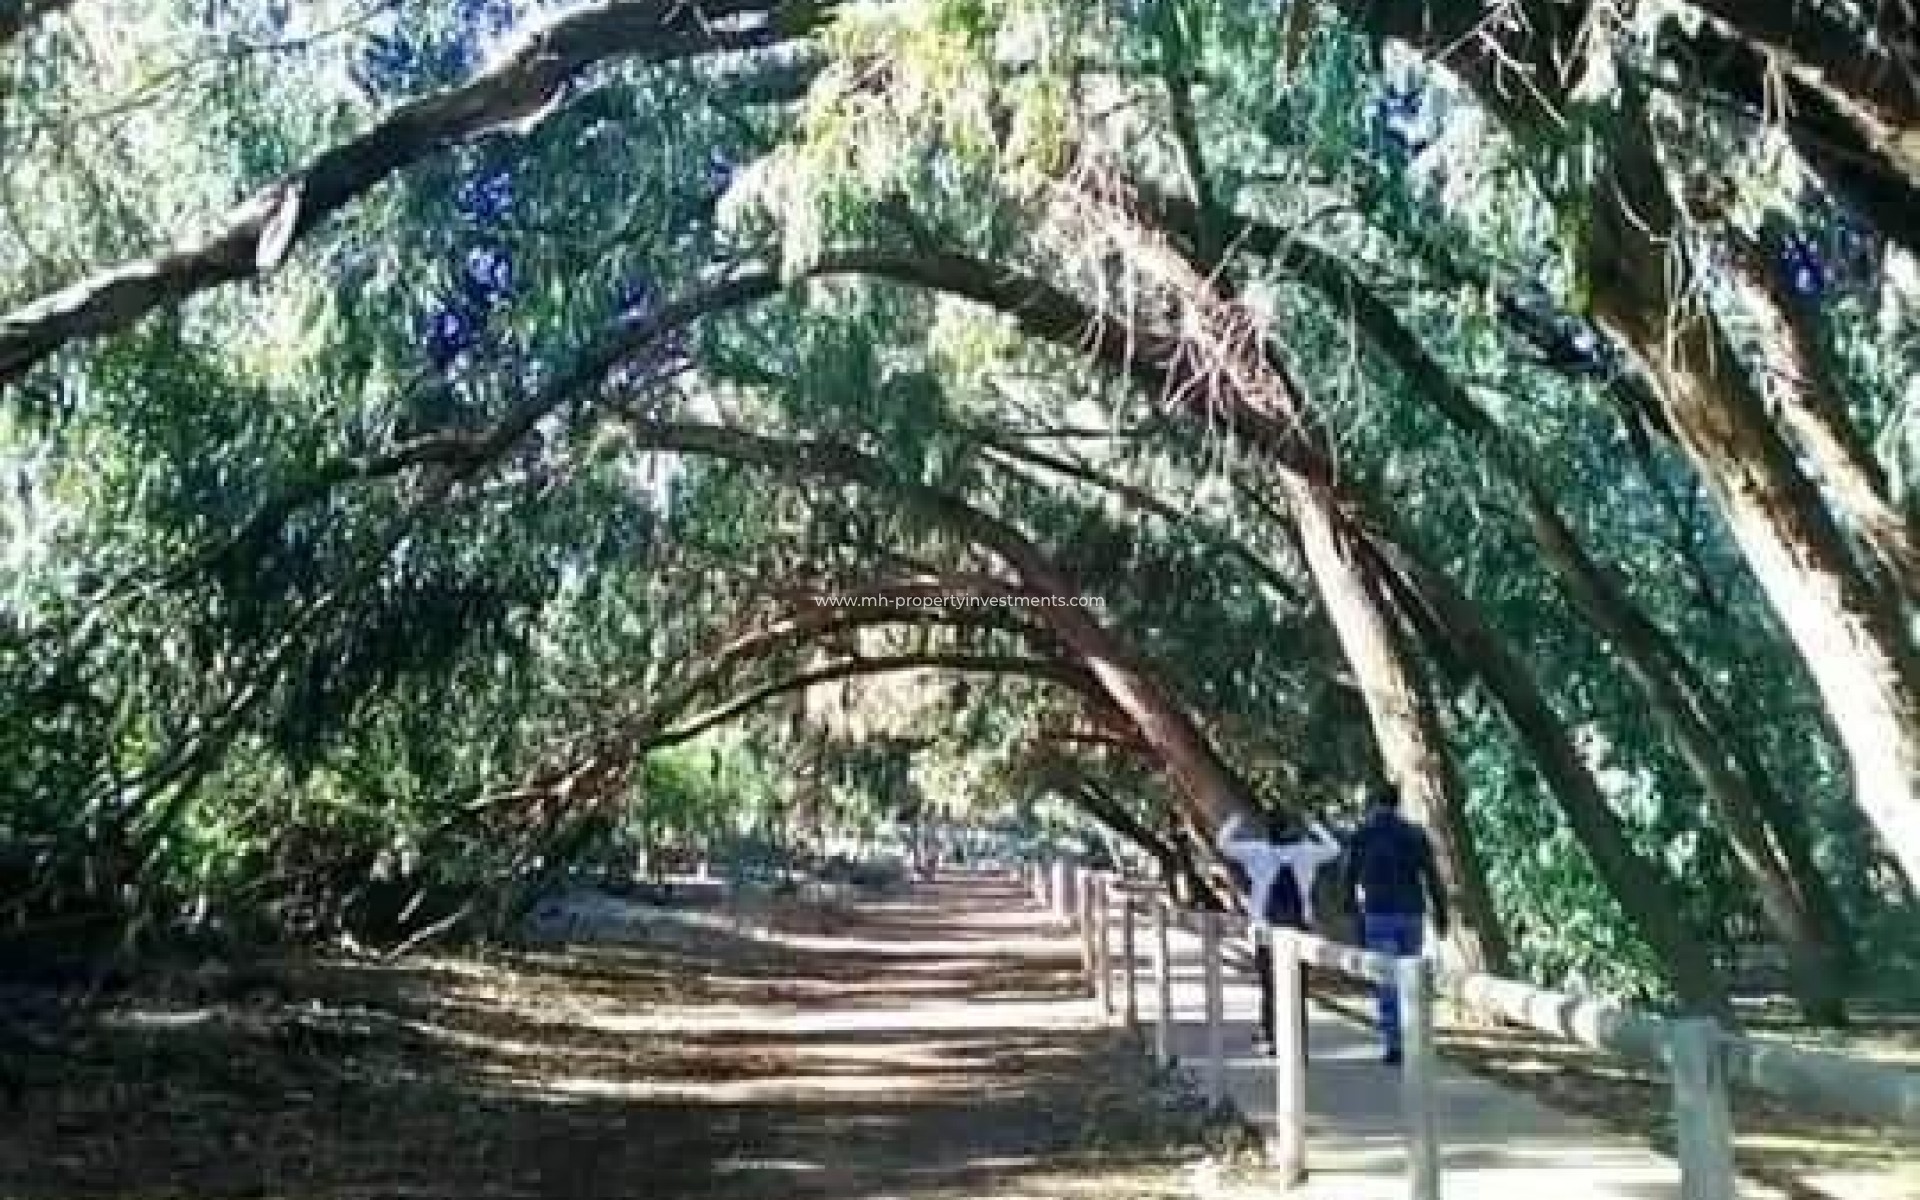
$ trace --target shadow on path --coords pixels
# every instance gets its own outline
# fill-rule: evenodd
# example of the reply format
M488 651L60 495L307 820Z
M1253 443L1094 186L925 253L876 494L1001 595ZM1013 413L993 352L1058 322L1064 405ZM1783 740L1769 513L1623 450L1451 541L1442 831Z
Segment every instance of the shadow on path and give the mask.
M19 1119L0 1129L0 1196L29 1200L93 1197L645 1197L649 1200L975 1196L1184 1196L1184 1163L1194 1158L1199 1126L1162 1108L1139 1053L1098 1022L1078 983L1075 943L1045 935L1017 885L976 877L923 887L908 898L829 915L828 932L770 937L710 935L702 944L608 945L414 962L395 969L305 964L280 995L195 1006L169 1004L105 1013L76 1038L61 1072L35 1081Z

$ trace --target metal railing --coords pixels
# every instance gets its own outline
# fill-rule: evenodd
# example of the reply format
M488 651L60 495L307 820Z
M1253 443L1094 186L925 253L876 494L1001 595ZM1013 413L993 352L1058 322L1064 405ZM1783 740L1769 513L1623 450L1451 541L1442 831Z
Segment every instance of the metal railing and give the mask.
M1303 966L1310 965L1359 980L1397 986L1402 1033L1401 1100L1407 1137L1410 1194L1416 1200L1439 1200L1442 1163L1435 1081L1438 1067L1433 1005L1442 997L1470 1010L1660 1069L1670 1081L1682 1200L1734 1200L1736 1183L1729 1087L1743 1086L1831 1115L1877 1125L1920 1128L1920 1072L1740 1035L1709 1018L1668 1017L1487 975L1444 970L1425 958L1396 958L1293 930L1270 934L1275 984L1275 1115L1270 1154L1284 1184L1299 1182L1307 1167L1305 1030L1301 1027ZM1171 931L1176 925L1200 934L1205 1000L1205 1040L1199 1081L1209 1105L1225 1104L1224 944L1229 933L1245 935L1246 921L1230 914L1180 909L1155 886L1057 861L1030 867L1027 880L1037 902L1077 930L1089 983L1104 1013L1138 1025L1139 917L1150 913L1153 927L1152 965L1157 996L1153 1052L1163 1066L1174 1062ZM1111 940L1118 895L1123 996L1116 1007Z

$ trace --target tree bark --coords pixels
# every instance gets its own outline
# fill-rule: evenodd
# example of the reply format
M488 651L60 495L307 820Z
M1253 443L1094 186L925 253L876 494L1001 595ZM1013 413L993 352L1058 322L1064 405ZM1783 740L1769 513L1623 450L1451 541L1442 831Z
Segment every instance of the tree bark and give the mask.
M356 138L325 150L301 168L260 190L220 220L211 232L148 257L113 266L0 317L0 390L66 343L123 330L147 314L213 287L273 272L295 244L329 217L405 167L448 146L503 128L538 120L559 97L565 84L595 64L618 59L658 62L729 50L751 49L807 32L826 17L832 3L792 4L777 0L593 0L533 28L493 66L459 86L406 103ZM760 24L742 27L728 22L758 16Z
M1920 873L1920 673L1891 589L1878 588L1860 571L1815 487L1802 473L1712 314L1687 308L1667 267L1677 256L1675 211L1640 116L1629 133L1614 140L1611 171L1596 196L1588 252L1595 315L1644 358L1657 379L1674 436L1717 501L1738 546L1806 663L1851 764L1855 796L1911 879Z
M1626 590L1587 552L1512 438L1451 375L1380 296L1360 282L1344 264L1306 243L1295 243L1286 264L1357 322L1372 343L1396 364L1413 392L1431 404L1516 487L1534 541L1563 593L1629 673L1700 784L1719 825L1761 899L1763 910L1793 965L1794 992L1812 1020L1828 1024L1844 1019L1843 993L1851 937L1808 851L1800 814L1790 810L1754 756L1739 749L1746 741L1737 721L1714 696L1679 646L1634 604ZM1551 717L1543 703L1533 711Z
M1686 925L1681 899L1664 870L1634 849L1628 832L1616 815L1526 665L1499 634L1481 618L1475 605L1447 578L1399 546L1387 550L1400 577L1406 580L1415 601L1425 605L1437 628L1491 694L1560 801L1561 808L1601 880L1653 954L1674 993L1688 1009L1730 1018L1731 1008L1727 984L1699 948L1706 940Z
M1909 250L1920 250L1920 94L1917 90L1913 17L1904 0L1881 5L1891 36L1875 41L1844 27L1804 0L1695 0L1695 7L1712 12L1717 20L1692 31L1671 27L1665 32L1681 60L1698 70L1696 83L1740 102L1758 123L1777 119L1804 160L1874 226Z
M925 513L1004 561L1018 578L1019 586L1065 600L1077 598L1079 591L1026 536L1008 523L943 492L898 474L885 462L840 443L784 441L717 426L665 424L634 417L628 423L638 443L648 449L710 454L792 473L836 478L871 487ZM1256 809L1242 782L1228 769L1192 717L1163 690L1120 638L1086 608L1076 604L1034 606L1033 613L1074 656L1117 708L1131 720L1206 829L1217 829L1229 819Z
M1783 22L1780 0L1702 0L1695 7L1714 10L1722 24L1691 31L1665 30L1686 87L1731 97L1760 121L1781 110L1783 127L1802 157L1885 234L1910 249L1920 249L1920 140L1914 128L1914 84L1879 71L1874 48L1862 38L1834 38L1832 21L1819 21L1822 31L1799 19L1811 6L1788 0L1796 12ZM1339 6L1360 27L1379 37L1395 38L1445 58L1487 106L1514 126L1517 133L1564 127L1559 112L1568 97L1568 67L1581 61L1596 6L1585 0L1520 0L1493 11L1480 0L1337 0ZM1912 16L1890 19L1888 45L1914 33ZM1788 68L1781 74L1770 70L1776 60ZM1784 96L1774 95L1784 74Z
M1814 464L1822 488L1898 594L1899 604L1920 603L1920 545L1908 520L1890 496L1886 477L1872 450L1853 425L1822 350L1816 315L1809 303L1793 295L1758 246L1738 236L1731 250L1736 269L1759 299L1769 352L1782 385L1772 389L1776 412L1797 449Z
M1916 11L1906 0L1877 4L1876 39L1867 37L1868 30L1848 26L1820 7L1801 0L1690 0L1692 6L1711 15L1724 30L1762 52L1779 57L1799 76L1830 91L1837 103L1869 115L1884 127L1897 130L1920 129L1920 44L1916 44Z
M1542 496L1535 495L1528 506L1537 544L1571 600L1603 638L1638 685L1702 788L1736 861L1754 887L1763 913L1789 959L1792 991L1809 1020L1826 1025L1843 1022L1850 935L1800 832L1802 817L1790 809L1755 762L1737 747L1743 740L1736 724L1664 633L1641 613L1586 553Z
M1387 777L1398 786L1407 812L1431 832L1442 877L1458 913L1452 940L1468 969L1504 975L1510 968L1510 947L1492 903L1478 851L1467 820L1464 795L1431 700L1401 634L1387 611L1388 601L1368 563L1364 549L1342 515L1331 492L1286 476L1291 508L1312 574L1346 655L1362 688Z
M1184 881L1185 887L1194 894L1204 894L1210 890L1178 843L1161 837L1127 811L1119 801L1093 782L1083 779L1070 789L1070 794L1088 814L1119 836L1135 844L1155 860L1171 893L1178 881Z
M1626 110L1611 118L1583 251L1595 319L1645 363L1656 383L1669 431L1721 509L1736 543L1808 668L1850 762L1856 799L1910 879L1920 872L1920 668L1896 607L1862 573L1814 485L1802 475L1711 313L1691 307L1700 285L1681 252L1676 212L1643 109L1628 91ZM1426 6L1379 0L1340 0L1343 9L1373 35L1403 39L1429 53L1448 52L1447 64L1524 140L1552 127L1553 108L1567 96L1560 64L1573 61L1590 6L1527 0L1496 26L1482 27L1478 0L1439 0ZM1514 69L1530 74L1530 86L1514 86Z
M1106 360L1158 380L1178 412L1212 429L1223 423L1265 459L1285 489L1313 579L1361 689L1385 770L1433 834L1439 868L1459 913L1451 936L1462 960L1473 969L1499 973L1510 965L1509 945L1487 890L1484 873L1466 819L1462 789L1437 715L1416 664L1387 613L1379 583L1349 552L1363 537L1338 506L1328 440L1304 392L1266 348L1261 330L1247 319L1214 262L1202 250L1184 251L1165 232L1142 221L1131 185L1114 177L1101 181L1114 196L1081 193L1094 222L1104 221L1116 244L1149 254L1188 309L1180 335L1155 339L1088 314L1080 324L1099 331ZM1155 356L1142 362L1142 346L1152 346ZM1106 349L1118 337L1120 357Z

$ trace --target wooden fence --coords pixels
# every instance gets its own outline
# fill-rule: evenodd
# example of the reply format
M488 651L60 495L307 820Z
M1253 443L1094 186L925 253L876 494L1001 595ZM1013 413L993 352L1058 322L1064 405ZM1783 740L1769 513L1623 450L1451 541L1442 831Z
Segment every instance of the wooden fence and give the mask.
M1476 1013L1536 1030L1662 1070L1670 1081L1682 1200L1734 1200L1735 1184L1730 1086L1744 1086L1820 1112L1872 1124L1920 1128L1920 1072L1738 1035L1711 1019L1660 1016L1602 1000L1585 999L1494 976L1442 970L1428 959L1392 957L1295 931L1273 931L1271 943L1275 975L1275 1126L1271 1143L1274 1165L1286 1185L1304 1178L1307 1158L1305 1032L1300 1023L1303 966L1310 965L1366 982L1397 984L1403 1039L1401 1090L1412 1200L1439 1200L1443 1164L1434 1086L1438 1066L1433 1004L1444 997ZM1224 984L1226 939L1248 931L1243 917L1178 908L1153 885L1056 861L1029 867L1028 880L1036 900L1078 931L1089 982L1104 1011L1137 1026L1140 967L1150 958L1157 995L1153 1050L1161 1064L1173 1063L1171 928L1197 931L1202 949L1206 1033L1199 1081L1210 1105L1226 1103ZM1112 933L1119 924L1121 1000L1115 1004ZM1141 918L1152 921L1153 954L1139 953Z

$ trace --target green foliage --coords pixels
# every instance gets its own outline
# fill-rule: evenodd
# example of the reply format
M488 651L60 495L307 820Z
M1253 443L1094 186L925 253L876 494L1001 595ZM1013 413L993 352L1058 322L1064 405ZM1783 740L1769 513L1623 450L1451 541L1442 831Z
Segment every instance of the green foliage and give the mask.
M719 649L784 613L791 594L993 574L1005 564L898 494L704 457L650 453L633 423L691 421L852 448L1022 530L1116 630L1263 799L1340 810L1375 768L1364 708L1275 502L1273 465L1078 352L1023 337L1014 317L890 281L800 278L835 249L950 250L1091 299L1098 319L1177 333L1192 315L1159 245L1096 211L1103 197L1176 247L1146 197L1202 195L1228 263L1219 270L1309 401L1343 475L1388 498L1401 536L1447 572L1526 660L1639 848L1684 883L1689 919L1734 941L1756 909L1690 770L1615 652L1563 597L1530 534L1512 464L1520 461L1643 612L1683 648L1779 790L1808 817L1818 858L1856 918L1884 920L1890 887L1809 681L1695 476L1626 411L1609 361L1577 360L1595 147L1619 115L1610 92L1581 96L1552 135L1505 130L1456 79L1304 4L908 1L853 8L815 42L827 63L802 104L739 103L733 82L758 60L616 61L586 72L539 122L422 155L312 232L270 279L204 290L115 336L69 347L0 399L0 905L30 921L79 905L160 926L231 923L307 934L397 922L408 895L462 896L549 879L560 859L685 849L760 868L808 839L873 838L943 812L1002 819L1048 792L1015 768L1088 710L1057 684L986 679L955 704L926 675L785 694L779 682L827 663L935 652L1065 657L1046 629L904 625L796 639L735 663ZM470 75L532 4L434 0L371 6L94 2L0 56L7 178L0 182L0 309L205 229L238 198L417 97ZM1456 662L1433 661L1495 899L1535 977L1651 994L1657 973L1513 739ZM1912 260L1875 242L1814 316L1836 394L1910 512L1919 457ZM1675 146L1741 180L1728 221L1835 250L1864 233L1767 149L1716 118L1675 123ZM1448 422L1286 250L1302 240L1351 268L1514 442L1508 460ZM355 479L357 465L426 437L479 436L581 362L606 367L487 462L426 463ZM735 266L775 263L792 287L610 360L599 348ZM1171 833L1176 799L1136 764L1105 753L1092 764L1140 817ZM777 691L718 735L659 749L646 739L759 687ZM1751 300L1718 274L1713 303L1735 323ZM1280 231L1268 251L1242 251L1246 219ZM1640 40L1590 49L1639 67ZM1516 304L1559 341L1516 334ZM1192 104L1190 146L1174 98Z

